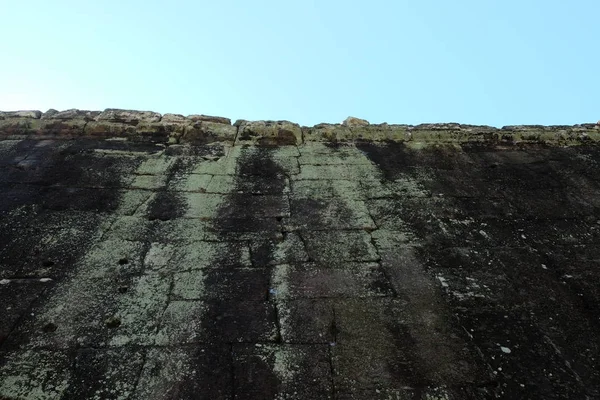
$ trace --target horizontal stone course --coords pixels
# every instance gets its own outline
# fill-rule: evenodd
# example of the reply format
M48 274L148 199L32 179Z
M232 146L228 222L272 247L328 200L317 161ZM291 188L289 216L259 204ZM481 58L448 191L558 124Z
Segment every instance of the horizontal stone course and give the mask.
M233 126L228 118L195 114L186 116L168 113L163 115L155 112L115 109L107 109L103 111L92 111L72 109L61 111L51 109L44 113L34 110L0 112L0 139L44 138L58 138L69 139L81 137L102 138L124 138L129 140L172 144L181 143L203 144L217 142L270 145L296 145L308 142L357 142L366 141L377 142L384 141L407 142L503 142L507 143L522 142L540 142L566 144L574 144L600 140L600 124L587 123L570 126L515 125L499 128L488 126L445 123L412 125L396 124L370 124L366 121L351 117L346 119L362 123L318 124L312 127L304 127L289 121L257 121L237 120Z

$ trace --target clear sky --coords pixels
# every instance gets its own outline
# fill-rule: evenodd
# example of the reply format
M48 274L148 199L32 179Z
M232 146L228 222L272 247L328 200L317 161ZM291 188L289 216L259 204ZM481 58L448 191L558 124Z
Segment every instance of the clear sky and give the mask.
M600 1L596 0L365 0L361 1L315 0L289 1L244 0L96 1L0 0L0 110L27 109L86 109L127 108L186 114L199 113L246 119L286 119L309 126L320 122L340 122L350 115L367 119L373 123L458 122L499 126L511 124L573 124L600 120Z

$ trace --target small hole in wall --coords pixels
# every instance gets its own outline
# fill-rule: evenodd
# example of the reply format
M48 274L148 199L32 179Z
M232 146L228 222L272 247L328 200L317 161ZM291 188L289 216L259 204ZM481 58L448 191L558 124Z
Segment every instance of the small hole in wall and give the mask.
M54 265L55 263L53 261L49 260L46 260L42 262L42 266L45 267L50 267Z
M119 286L118 291L119 293L123 294L127 292L128 290L128 286L122 285L124 286Z
M277 218L276 216L276 221L279 222L281 222L283 219L283 217L279 216Z
M105 324L108 328L113 329L118 327L121 325L121 321L120 318L116 317L112 316L114 317L110 317L105 320Z
M125 265L129 263L128 259L126 258L121 258L119 261L119 265Z
M46 333L51 333L56 331L57 329L57 325L53 323L47 323L47 324L43 326L42 331Z

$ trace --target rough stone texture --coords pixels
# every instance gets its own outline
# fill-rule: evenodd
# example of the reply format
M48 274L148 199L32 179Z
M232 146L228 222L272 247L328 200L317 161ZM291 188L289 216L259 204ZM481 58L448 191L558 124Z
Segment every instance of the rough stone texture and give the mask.
M286 121L245 121L239 124L237 142L247 142L268 145L293 145L302 143L302 135L300 125Z
M180 114L176 114L168 113L163 115L161 121L165 122L186 123L189 119L184 116Z
M195 114L187 116L188 119L195 122L201 121L210 122L221 124L231 125L231 120L228 118L221 117L215 116L210 116L204 115Z
M43 114L39 111L35 110L24 110L20 111L4 112L0 111L0 120L2 119L17 118L24 118L39 119L42 115Z
M183 142L195 144L203 144L217 142L222 142L233 143L237 133L237 127L231 126L228 122L227 124L210 121L200 121L194 123L186 128L182 140Z
M46 112L42 114L41 119L52 119L63 120L80 119L84 120L89 121L95 120L101 113L98 111L89 111L74 109L67 110L63 111L59 111L51 109Z
M109 111L112 120L97 120L98 113L73 111L3 115L0 160L0 399L437 399L600 398L600 147L592 140L569 139L569 135L596 132L597 126L561 127L468 127L456 124L409 126L378 125L360 126L323 125L306 130L290 123L224 123L178 116ZM104 140L80 132L77 140L48 139L40 130L48 121L81 121L82 127L97 123L118 130L131 129L132 140ZM25 139L5 133L11 123L30 127ZM176 128L160 137L146 130L161 124ZM371 141L359 140L358 135L370 135Z
M147 111L122 110L120 109L107 109L94 118L98 121L102 121L119 122L131 124L135 124L139 122L146 122L150 123L155 122L159 122L161 119L161 115L158 113Z
M347 126L366 126L370 124L367 120L354 117L350 116L343 121L342 125Z
M229 118L194 114L186 117L178 114L162 114L146 111L107 109L103 112L71 109L62 111L52 109L43 114L39 111L24 111L0 112L0 138L24 139L33 135L37 138L66 139L85 137L114 138L166 144L188 143L201 144L225 142L231 144L286 145L297 145L314 142L384 142L388 141L421 143L426 142L442 142L455 143L481 141L508 144L528 142L562 144L577 144L600 140L600 124L583 124L571 126L547 126L527 125L498 128L486 126L463 125L458 123L409 125L373 124L359 118L349 117L341 124L319 124L312 127L301 127L295 123L287 121L257 121L237 120L232 126Z

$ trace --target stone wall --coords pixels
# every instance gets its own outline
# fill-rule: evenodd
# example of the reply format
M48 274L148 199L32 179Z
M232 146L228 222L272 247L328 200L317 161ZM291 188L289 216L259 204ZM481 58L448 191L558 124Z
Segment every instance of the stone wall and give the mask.
M232 125L229 118L200 115L159 114L154 112L114 109L102 111L69 110L59 111L52 109L44 113L40 111L26 111L0 112L0 138L20 139L36 137L41 139L56 138L70 139L83 137L94 138L114 138L170 144L181 143L203 144L217 142L264 144L272 145L301 144L307 142L387 141L444 142L484 141L505 142L546 142L572 144L600 140L600 124L581 124L570 126L552 126L530 125L507 126L500 128L452 123L411 125L393 124L370 124L364 120L349 118L341 124L319 124L312 127L306 127L287 121L254 121L238 120Z

